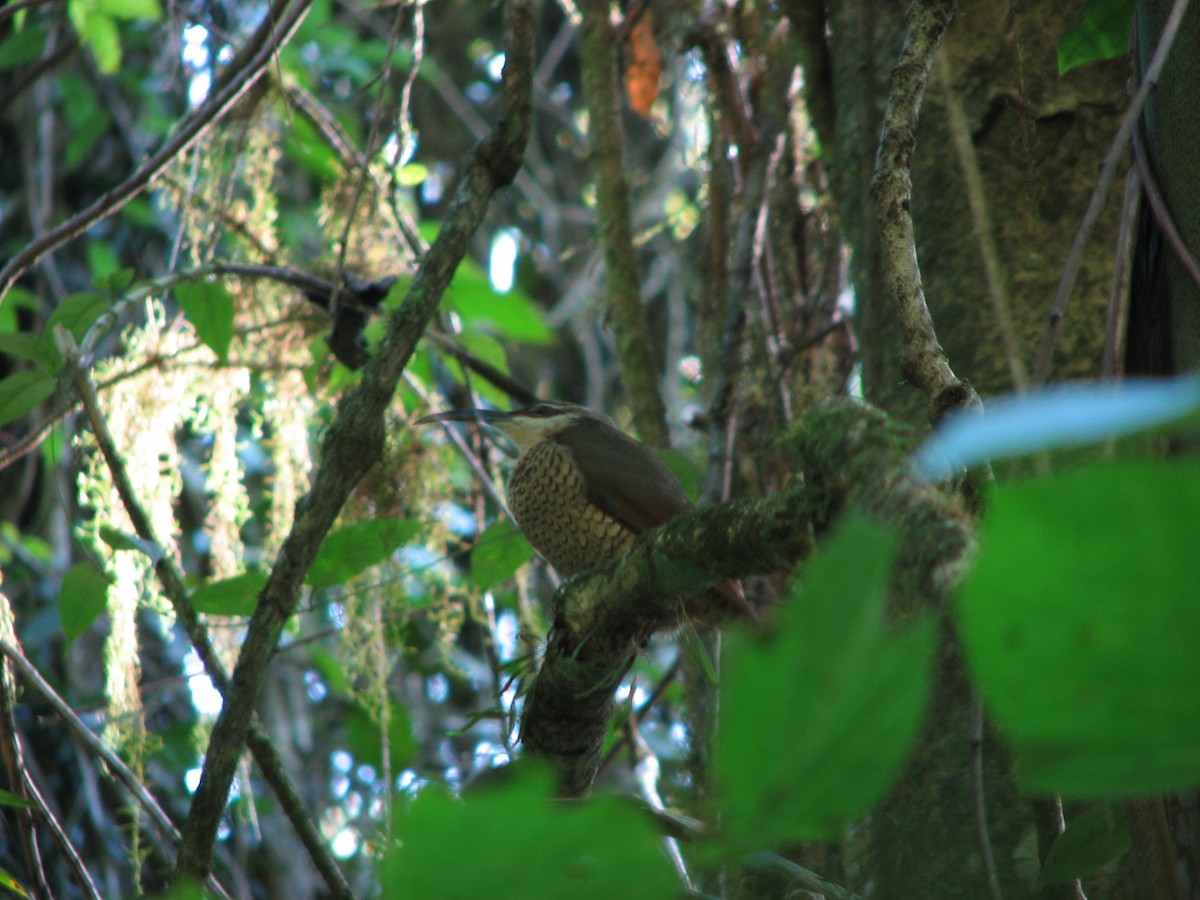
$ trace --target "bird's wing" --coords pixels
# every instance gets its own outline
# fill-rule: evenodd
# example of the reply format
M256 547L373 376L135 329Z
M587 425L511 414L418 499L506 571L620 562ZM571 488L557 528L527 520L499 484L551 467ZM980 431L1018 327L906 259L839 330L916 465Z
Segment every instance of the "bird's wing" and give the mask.
M589 501L637 535L658 526L693 507L676 477L660 458L644 445L621 433L599 424L583 422L555 437L570 452L584 479Z

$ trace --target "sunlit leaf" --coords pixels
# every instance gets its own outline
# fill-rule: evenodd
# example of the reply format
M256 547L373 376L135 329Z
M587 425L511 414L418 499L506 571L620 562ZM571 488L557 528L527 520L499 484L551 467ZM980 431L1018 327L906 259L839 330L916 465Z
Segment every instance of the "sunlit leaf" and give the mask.
M345 582L369 567L385 560L399 547L413 538L421 527L417 521L398 518L381 518L352 524L329 534L322 545L308 573L306 583L315 590L322 590Z
M71 567L64 576L59 596L59 615L68 646L90 628L93 623L106 609L108 588L112 582L112 578L89 563L80 563Z
M78 342L82 340L91 326L106 312L111 308L111 303L105 295L95 291L84 291L69 296L52 311L44 330L44 334L52 336L56 325L60 325L72 334Z
M680 895L680 886L650 819L624 800L604 795L579 803L565 804L554 800L550 774L522 765L502 784L480 788L460 799L435 786L397 805L394 817L396 844L383 863L382 897L484 897L497 895L528 898L662 898Z
M1042 480L997 487L987 507L977 563L963 585L958 610L967 659L991 713L1017 754L1019 777L1034 791L1078 797L1123 796L1158 793L1200 784L1200 605L1195 601L1200 577L1200 462L1189 460L1093 468Z
M105 13L119 19L134 19L158 21L162 18L162 12L159 0L97 0L98 8Z
M447 292L447 306L457 313L465 328L483 328L491 330L499 337L544 345L552 339L553 333L545 322L542 312L528 296L515 287L506 293L500 293L494 289L482 268L472 260L464 259L458 267Z
M728 637L722 667L721 719L719 724L716 759L726 849L732 854L836 835L845 823L865 812L892 784L918 731L926 702L935 637L934 623L926 619L901 632L887 623L888 584L898 541L893 528L855 517L819 548L799 584L782 603L778 632L770 638L735 632Z
M222 362L226 361L233 334L234 304L232 296L219 281L194 281L177 284L174 289L176 299L202 342L212 350Z
M1080 13L1080 23L1063 36L1058 47L1058 68L1060 74L1082 64L1125 56L1128 51L1131 19L1134 11L1134 0L1085 0Z
M197 611L208 614L232 616L248 616L254 613L258 598L269 577L263 572L246 572L232 577L212 582L201 587L192 593L189 601Z
M0 806L15 808L32 808L34 805L24 798L7 790L0 789Z
M159 546L134 534L128 533L109 525L102 525L99 530L99 537L113 550L122 550L138 552L148 557L156 565L163 556L165 551Z
M19 897L29 897L29 895L20 883L6 870L0 868L0 887L4 888Z
M532 549L528 542L506 518L500 518L491 524L480 536L471 552L471 572L476 583L482 590L486 590L513 577L517 570L532 557Z

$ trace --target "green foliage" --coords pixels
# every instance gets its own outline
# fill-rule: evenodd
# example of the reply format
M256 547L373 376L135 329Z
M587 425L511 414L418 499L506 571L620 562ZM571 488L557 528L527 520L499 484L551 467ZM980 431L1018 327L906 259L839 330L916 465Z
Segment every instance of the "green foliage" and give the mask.
M223 363L227 361L229 347L232 340L234 320L234 304L232 296L219 281L180 282L174 289L175 297L203 343L211 349Z
M347 581L369 567L386 559L399 547L413 538L420 529L420 522L398 518L380 518L351 524L329 534L323 543L306 577L306 583L315 590L324 590Z
M624 800L602 796L580 804L552 803L551 777L545 772L523 762L503 784L481 788L461 800L434 786L397 805L394 821L397 843L384 862L383 897L479 897L496 895L526 898L663 898L678 894L679 884L650 820Z
M1085 0L1080 15L1080 23L1063 36L1058 46L1058 67L1060 75L1075 67L1086 63L1119 57L1128 53L1130 26L1134 10L1133 0Z
M259 572L247 572L207 584L192 593L189 601L197 611L208 614L232 616L247 616L252 615L257 605L258 597L267 581L267 574Z
M69 0L68 13L82 43L90 48L103 74L113 74L119 70L122 56L121 44L117 26L117 19L139 19L157 21L161 18L161 9L157 0Z
M63 630L68 645L85 632L106 609L108 588L112 581L111 577L91 564L84 562L72 566L64 576L60 591L58 607Z
M345 716L344 722L349 748L357 762L371 765L379 772L383 772L385 738L379 716L374 714L360 702L352 702ZM392 703L389 710L386 742L390 764L393 772L403 769L414 759L417 750L410 715L403 705Z
M1042 867L1041 878L1044 883L1069 881L1088 875L1117 858L1130 847L1130 839L1123 805L1116 802L1099 802L1078 816L1071 817L1066 828L1053 842Z
M725 655L716 759L725 847L733 853L834 836L845 823L865 812L890 786L920 726L927 697L936 630L933 621L925 620L900 633L887 622L888 584L898 541L893 529L857 516L847 521L810 562L802 580L782 603L778 633L769 639L746 633L730 634Z
M1196 537L1200 518L1200 462L1195 460L1112 465L996 488L982 527L978 563L963 585L958 612L967 657L987 705L1016 751L1020 776L1031 790L1077 797L1124 797L1200 785L1200 607L1195 602L1200 566Z
M52 395L55 390L55 383L53 379L38 371L21 371L0 380L0 427L28 414Z
M481 534L471 552L470 561L472 576L480 590L488 590L513 577L518 569L532 558L532 547L507 518L499 518Z
M523 342L544 345L551 341L553 334L546 324L540 308L522 291L515 287L506 293L500 293L494 289L482 268L472 260L464 259L457 269L447 292L445 307L457 312L465 328L475 328L493 332L500 337Z
M47 30L37 25L32 25L21 29L14 29L0 45L0 71L5 71L33 61L40 57L44 51L48 35Z

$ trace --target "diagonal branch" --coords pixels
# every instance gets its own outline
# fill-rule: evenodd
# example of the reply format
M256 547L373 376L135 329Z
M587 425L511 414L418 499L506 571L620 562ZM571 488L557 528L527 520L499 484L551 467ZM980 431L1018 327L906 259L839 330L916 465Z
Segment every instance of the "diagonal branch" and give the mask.
M344 398L323 445L323 461L309 493L298 503L293 527L285 541L251 620L226 700L213 729L201 779L184 826L176 875L201 878L208 870L212 847L267 666L287 620L294 611L304 578L320 545L353 489L381 456L384 439L384 416L400 377L483 217L494 193L511 182L520 167L531 126L531 87L533 66L534 24L530 0L511 0L506 9L506 58L502 115L493 133L477 148L454 197L444 225L414 279L405 301L389 318L385 336L358 386Z
M909 11L909 26L900 57L890 77L889 97L882 128L871 192L877 206L882 266L902 337L902 374L925 395L935 422L954 409L979 404L976 392L956 377L939 343L923 291L911 215L911 161L916 147L917 123L934 56L944 33L957 10L957 0L918 0Z

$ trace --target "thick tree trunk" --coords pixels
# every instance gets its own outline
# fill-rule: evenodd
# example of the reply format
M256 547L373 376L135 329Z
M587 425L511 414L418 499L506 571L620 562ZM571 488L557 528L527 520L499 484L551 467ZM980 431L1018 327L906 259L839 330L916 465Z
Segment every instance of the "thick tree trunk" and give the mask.
M1089 65L1061 76L1057 73L1056 43L1076 21L1077 6L1027 2L997 5L979 0L964 0L943 42L924 101L913 162L913 216L924 288L937 333L953 369L986 397L1020 388L1032 366L1065 259L1125 106L1128 65L1123 61ZM1027 896L1036 889L1036 866L1020 868L1016 845L1033 832L1030 811L1014 784L1008 753L985 729L982 798L971 787L970 693L952 630L948 625L927 729L903 778L874 821L874 871L879 897L979 898L990 895L977 819L979 801L986 803L990 847L1005 896ZM829 4L833 133L821 135L835 162L837 199L854 256L853 269L866 395L892 413L915 423L927 418L924 398L901 378L901 342L878 271L875 213L869 191L887 82L905 32L904 5L866 0L836 0ZM1058 343L1051 378L1098 376L1121 197L1119 180L1088 249Z

